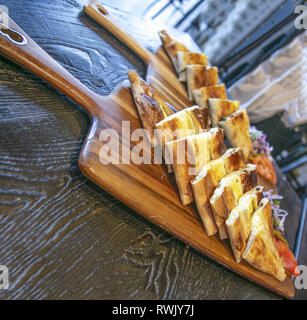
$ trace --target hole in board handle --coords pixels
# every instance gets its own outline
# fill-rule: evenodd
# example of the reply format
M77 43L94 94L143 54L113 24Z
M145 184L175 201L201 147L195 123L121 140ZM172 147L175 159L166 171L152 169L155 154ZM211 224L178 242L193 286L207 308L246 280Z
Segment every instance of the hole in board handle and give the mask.
M97 7L100 13L102 13L102 14L107 16L108 15L108 11L102 6L101 5L97 5Z
M25 37L16 31L0 23L0 34L4 35L5 36L12 42L19 45L23 45L27 44L27 41Z

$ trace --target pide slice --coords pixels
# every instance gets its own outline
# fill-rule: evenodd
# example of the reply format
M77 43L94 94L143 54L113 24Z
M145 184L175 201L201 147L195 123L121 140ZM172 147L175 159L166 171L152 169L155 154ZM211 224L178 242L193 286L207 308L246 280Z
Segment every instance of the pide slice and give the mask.
M229 149L219 158L215 160L211 161L203 167L199 173L191 182L193 192L198 211L202 221L207 234L210 236L214 234L218 231L213 215L210 204L210 199L215 189L222 178L228 174L239 169L244 167L243 154L241 149L237 148L238 149Z
M226 151L226 147L224 143L223 133L220 128L215 128L209 130L209 131L186 137L170 142L166 143L166 148L168 155L172 160L172 164L182 203L185 205L193 201L194 197L190 181L198 174L202 167L210 161L218 158Z
M238 204L240 198L243 194L251 189L256 186L257 180L255 170L256 172L256 166L248 164L246 168L233 172L224 177L220 182L218 186L215 190L210 200L211 207L214 215L215 221L219 230L219 234L221 239L225 239L229 237L228 236L226 227L225 222L227 219L231 210Z
M256 210L251 219L251 231L246 248L243 254L243 258L255 268L271 275L280 281L284 281L287 276L278 252L275 246L275 243L272 220L272 210L270 202L266 197L261 202L258 210Z
M252 215L258 207L259 202L262 200L263 196L262 194L263 188L262 186L257 186L246 193L240 198L237 206L232 209L228 218L226 221L226 226L236 262L238 263L242 260L242 255L245 250L250 233L251 225L251 219Z

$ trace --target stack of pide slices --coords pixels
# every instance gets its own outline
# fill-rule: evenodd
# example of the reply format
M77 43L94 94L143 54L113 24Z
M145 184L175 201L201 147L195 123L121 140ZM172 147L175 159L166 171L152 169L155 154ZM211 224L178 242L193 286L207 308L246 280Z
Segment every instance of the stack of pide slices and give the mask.
M208 60L205 55L201 53L191 53L184 45L170 37L165 30L159 32L163 45L172 62L175 69L181 81L186 82L189 97L199 106L204 109L208 109L210 115L212 127L220 127L224 129L225 136L233 148L240 147L243 152L244 158L247 162L253 150L251 139L249 133L249 119L245 110L239 110L240 102L228 100L225 84L219 84L218 69L207 65Z
M207 66L207 57L203 54L189 52L183 44L172 39L165 31L161 31L159 35L181 81L186 81L189 95L195 101L196 105L174 113L169 105L133 71L128 72L131 87L137 109L144 128L150 132L150 136L155 146L159 145L169 172L174 172L175 177L181 201L184 206L195 201L205 230L209 237L219 232L220 239L229 239L236 262L240 263L243 259L256 268L271 275L280 281L284 281L286 277L285 264L281 258L275 244L273 225L271 202L263 196L263 187L257 185L256 166L247 162L253 150L251 139L249 133L249 119L245 110L239 110L239 101L228 101L225 85L218 83L218 68ZM228 149L224 141L224 134L232 147Z

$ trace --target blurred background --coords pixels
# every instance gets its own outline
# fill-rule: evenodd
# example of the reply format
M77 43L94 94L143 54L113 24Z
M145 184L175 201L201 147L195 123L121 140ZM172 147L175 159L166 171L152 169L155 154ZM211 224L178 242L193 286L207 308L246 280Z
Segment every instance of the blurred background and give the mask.
M307 35L303 25L304 19L300 19L300 24L295 26L295 20L299 18L300 14L295 12L295 8L300 5L304 5L305 1L285 0L133 0L105 0L101 3L129 12L142 18L154 20L156 24L167 25L185 32L189 33L200 48L209 58L210 63L218 67L221 79L226 85L232 98L240 100L242 108L247 108L252 124L267 134L268 140L274 148L273 155L276 161L302 199L306 197L307 191L307 135L306 131L307 115L306 63L307 51ZM304 18L307 24L307 10Z

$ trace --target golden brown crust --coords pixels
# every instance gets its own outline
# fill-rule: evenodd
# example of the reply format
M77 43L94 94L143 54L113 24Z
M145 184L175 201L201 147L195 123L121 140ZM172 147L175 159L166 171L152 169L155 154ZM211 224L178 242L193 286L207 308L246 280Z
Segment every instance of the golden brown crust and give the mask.
M244 194L240 199L238 205L231 211L227 220L226 221L226 226L230 241L237 264L241 261L243 252L244 252L247 244L248 238L250 234L251 220L252 215L257 208L259 203L263 196L262 192L264 187L257 186Z
M234 171L244 167L244 158L243 154L242 149L238 148L234 148L232 149L228 149L227 154L226 152L227 156L225 158L225 163L224 161L225 168L227 173L230 173Z
M214 148L222 151L222 147L214 147L212 146L221 142L215 138L220 135L216 133L218 130L211 129L211 130L194 135L192 135L173 141L166 143L167 152L169 157L173 157L173 167L177 184L183 204L187 204L195 199L191 188L190 182L199 172L203 166L211 160L213 160L222 155L214 152Z
M181 51L177 52L177 72L179 77L179 81L186 81L186 66L189 65L197 64L207 66L207 64L208 58L202 53L188 52Z
M215 67L208 67L201 65L188 65L186 68L187 86L190 99L192 99L193 98L192 93L193 90L198 89L202 87L208 87L217 85L219 80L218 79L218 69Z
M245 248L247 239L244 239L242 230L238 230L238 232L234 233L232 233L230 228L227 228L233 250L233 251L235 255L236 262L239 263L241 260L241 255ZM239 220L236 220L233 225L233 227L236 229L240 229Z
M177 70L177 52L187 52L189 51L184 44L175 40L170 37L166 30L162 30L158 32L158 33L163 44L163 46L172 62L176 70Z
M210 120L208 108L204 108L202 109L197 106L193 106L196 107L192 109L191 112L187 114L187 118L189 123L189 129L195 129L195 133L197 133L209 128L210 124ZM186 109L185 109L183 110L188 110Z
M229 213L228 205L226 204L225 197L218 197L213 201L210 200L210 203L215 221L216 224L218 228L219 232L220 239L226 239L228 238L227 229L223 226L223 222L226 221L227 217L228 217ZM228 198L230 198L230 195L228 195Z
M226 138L228 139L232 147L238 147L242 148L244 155L245 160L248 160L250 154L253 150L251 139L249 133L249 127L250 125L248 116L246 110L238 110L224 120L219 122L219 126L223 128L225 133Z
M159 122L165 118L173 113L173 112L169 107L163 100L158 93L148 86L145 81L142 80L135 71L128 71L128 77L131 84L131 88L138 113L144 129L148 130L149 134L149 138L152 143L156 144L155 140L154 131L155 124Z
M207 107L209 98L214 98L227 99L227 95L226 88L224 84L219 84L221 85L217 85L208 87L203 87L198 89L192 90L192 96L195 103L201 107Z
M210 205L210 199L213 194L215 189L222 178L233 171L238 170L244 166L243 155L241 150L238 148L236 149L229 149L220 157L216 160L211 161L203 167L201 171L195 178L191 183L197 207L205 229L208 236L215 234L218 230L216 225Z
M190 167L188 164L187 153L189 152L186 139L181 139L180 143L178 140L166 144L169 153L173 152L173 169L175 174L175 178L183 205L185 205L193 201L194 198L191 186L189 182L193 177L189 171ZM182 155L185 163L179 163L181 162L177 157L178 154ZM182 148L184 148L184 153L183 155ZM178 148L180 151L178 153Z
M167 117L161 121L155 124L155 128L163 130L170 129L174 134L178 130L185 130L182 135L176 136L176 139L182 138L184 136L198 133L204 131L209 128L209 117L207 109L202 109L195 105L196 106L189 107Z
M218 158L227 150L227 146L225 144L224 139L224 135L223 130L222 130L219 128L214 128L210 130L213 136L212 156L213 159L217 159Z
M261 202L258 210L256 210L252 217L251 224L251 231L246 248L242 257L254 267L273 276L280 281L285 281L286 275L281 259L275 246L275 243L272 222L272 210L271 205L268 199L264 198Z
M206 191L207 199L206 199L209 203L210 199L213 194L215 189L219 182L219 176L216 174L215 174L214 170L210 169L212 170L209 169L204 177L203 182L204 180L204 188ZM226 171L221 174L221 172L219 172L219 175L225 176L227 173Z
M254 168L256 166L252 165L248 165L248 167L242 170L241 180L242 188L243 188L242 190L243 194L247 192L257 185L257 178L256 171L250 168Z
M191 183L196 204L199 214L206 232L209 237L214 234L218 231L213 215L210 204L210 196L212 195L215 188L218 183L215 175L213 170L211 170L208 166L204 166L208 168L202 178L195 178Z
M167 46L171 44L174 40L170 37L166 30L162 30L158 32L158 33L163 44L163 46Z
M228 217L230 212L238 203L240 197L246 192L255 187L257 183L255 178L255 174L256 166L252 165L248 165L247 168L233 172L222 179L219 184L210 200L210 202L215 220L218 227L221 239L228 238L225 222Z
M232 101L227 99L223 99L209 98L208 101L208 106L210 114L212 125L214 127L218 126L218 121L219 121L226 117L230 115L239 109L240 104L239 101Z
M204 131L209 128L209 117L207 109L202 109L197 106L193 106L182 110L166 118L159 122L155 126L155 131L158 142L161 147L163 156L167 164L171 162L167 159L167 155L165 151L165 143L175 140L194 134ZM168 171L172 173L171 167L168 167Z

